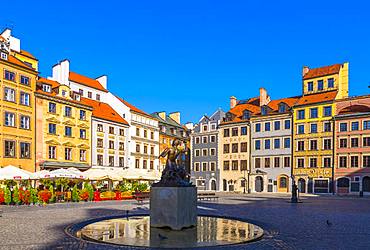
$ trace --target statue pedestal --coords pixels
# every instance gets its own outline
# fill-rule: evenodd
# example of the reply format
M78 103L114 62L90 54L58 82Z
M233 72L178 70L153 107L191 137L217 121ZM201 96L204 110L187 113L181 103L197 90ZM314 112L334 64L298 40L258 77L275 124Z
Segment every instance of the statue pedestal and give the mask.
M168 227L174 230L180 230L187 227L196 226L197 222L197 191L196 187L190 186L192 187L152 187L150 194L150 227Z

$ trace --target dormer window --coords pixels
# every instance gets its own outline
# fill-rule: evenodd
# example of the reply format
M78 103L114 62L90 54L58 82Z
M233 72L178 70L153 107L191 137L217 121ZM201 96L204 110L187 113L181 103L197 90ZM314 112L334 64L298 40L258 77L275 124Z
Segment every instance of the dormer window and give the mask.
M67 96L67 91L66 90L62 90L62 96L65 97Z
M244 110L243 113L243 120L249 119L250 117L250 111L248 110Z
M232 120L232 116L231 113L226 113L225 117L225 121L231 121Z
M262 106L261 109L261 114L263 115L267 115L267 107L266 106Z
M42 90L45 92L49 92L50 94L51 90L51 85L45 84L42 85Z
M4 52L2 52L0 53L1 55L1 59L6 60L8 59L8 54Z
M280 104L279 105L279 113L283 113L286 112L286 105L282 103Z
M77 101L80 101L81 98L79 97L81 97L80 94L76 93L74 93L74 98L73 99Z

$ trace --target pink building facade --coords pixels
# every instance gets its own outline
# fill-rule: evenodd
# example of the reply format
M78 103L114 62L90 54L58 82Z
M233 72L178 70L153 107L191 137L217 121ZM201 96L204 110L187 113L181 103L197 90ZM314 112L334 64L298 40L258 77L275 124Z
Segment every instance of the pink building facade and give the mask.
M359 194L360 192L366 195L370 195L370 95L353 98L350 98L338 101L336 104L335 128L335 159L334 176L336 193L341 194Z

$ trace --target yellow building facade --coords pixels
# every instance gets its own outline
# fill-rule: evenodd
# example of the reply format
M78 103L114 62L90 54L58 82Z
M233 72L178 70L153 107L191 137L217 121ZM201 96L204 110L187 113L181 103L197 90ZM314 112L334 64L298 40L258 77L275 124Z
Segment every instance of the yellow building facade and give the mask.
M36 162L37 170L73 167L84 170L91 166L91 120L93 108L82 101L79 93L72 92L69 87L44 78L39 78L37 85L37 89L35 93L36 105Z
M293 119L294 123L293 134L293 175L300 191L300 192L317 193L327 193L332 192L333 167L334 161L333 156L334 144L333 135L334 131L333 122L333 117L335 114L335 100L348 97L348 63L344 63L313 69L303 67L303 95L293 107Z
M35 159L34 154L35 142L34 138L35 130L35 122L34 120L35 106L33 95L35 90L37 74L37 59L27 52L20 50L20 40L11 36L11 31L7 29L0 35L0 86L0 147L0 167L11 165L33 172L35 171ZM21 54L27 53L27 58Z

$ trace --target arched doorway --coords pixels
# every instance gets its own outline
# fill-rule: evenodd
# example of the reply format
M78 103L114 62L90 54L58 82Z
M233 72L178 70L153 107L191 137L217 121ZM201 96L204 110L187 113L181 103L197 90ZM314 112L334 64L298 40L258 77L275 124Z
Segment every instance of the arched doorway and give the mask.
M337 180L337 193L340 194L345 194L349 193L350 181L348 178L343 177L338 179Z
M366 176L367 177L363 177L362 184L362 188L363 192L370 192L370 177Z
M211 190L216 191L216 180L211 180L211 184L210 187L211 185Z
M306 181L302 178L301 177L298 181L298 189L300 193L306 193Z
M283 175L278 178L278 192L288 192L289 183L288 182L288 177L284 175Z
M255 179L255 191L258 192L262 192L263 190L263 178L261 176L257 176Z

